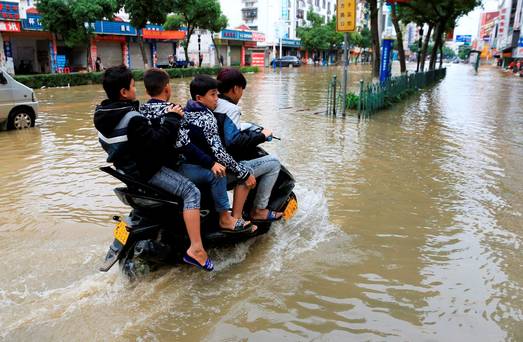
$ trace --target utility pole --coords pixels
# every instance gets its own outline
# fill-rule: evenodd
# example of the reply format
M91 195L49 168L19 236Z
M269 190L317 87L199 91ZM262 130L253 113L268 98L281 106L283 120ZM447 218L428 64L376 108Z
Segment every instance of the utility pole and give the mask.
M343 61L344 65L343 70L343 82L342 84L344 97L343 95L342 112L344 116L345 114L347 105L346 100L347 89L348 75L348 47L349 41L348 36L348 32L344 32L344 46Z
M356 0L337 0L336 17L336 31L344 33L344 62L342 88L343 93L342 100L342 115L345 115L347 104L348 65L348 48L349 42L348 33L356 31L356 6L357 8ZM335 96L334 101L334 108L336 108L337 100Z

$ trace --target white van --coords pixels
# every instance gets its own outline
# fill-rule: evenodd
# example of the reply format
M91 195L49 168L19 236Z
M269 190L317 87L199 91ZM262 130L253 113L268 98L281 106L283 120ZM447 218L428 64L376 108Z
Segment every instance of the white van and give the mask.
M13 79L6 71L5 69L0 69L0 128L5 129L22 129L32 127L34 127L38 111L38 103L35 96L34 91L30 88Z

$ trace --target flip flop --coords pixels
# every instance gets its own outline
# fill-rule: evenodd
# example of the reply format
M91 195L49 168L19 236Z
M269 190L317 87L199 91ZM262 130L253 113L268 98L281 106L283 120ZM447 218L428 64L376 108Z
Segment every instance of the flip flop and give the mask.
M195 259L190 256L186 253L183 258L183 261L188 264L192 265L210 272L211 271L215 268L214 267L212 260L209 258L206 260L204 265L202 265Z
M252 234L254 225L252 223L246 224L245 220L244 220L240 218L240 219L237 220L235 224L234 229L229 229L221 227L220 227L219 231L226 234L239 234L248 232Z
M283 216L283 213L281 216L277 217L277 213L276 211L268 210L268 211L267 215L265 219L259 219L251 218L252 221L257 221L272 222L281 220Z

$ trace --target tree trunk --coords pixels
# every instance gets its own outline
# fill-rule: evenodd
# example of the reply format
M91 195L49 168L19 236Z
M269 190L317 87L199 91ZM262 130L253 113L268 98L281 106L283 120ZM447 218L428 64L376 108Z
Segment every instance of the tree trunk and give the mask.
M435 69L437 56L440 44L441 44L442 36L444 31L445 21L440 21L436 26L435 33L434 38L435 36L435 40L433 49L431 53L431 58L429 66L429 70L433 70Z
M372 72L373 77L379 78L380 66L380 39L378 29L378 9L377 0L370 0L371 27L372 47L373 51Z
M391 14L392 22L394 26L396 32L398 48L398 52L400 64L400 71L402 74L406 72L406 63L405 52L403 44L403 38L396 11L396 4L394 0L391 6Z
M431 34L432 34L433 26L432 24L429 24L429 26L421 52L420 57L421 61L420 66L420 71L423 72L424 70L425 63L427 51L430 40Z
M442 43L440 45L440 63L439 67L441 70L443 63L443 51L444 43L442 40Z
M216 45L216 43L213 32L211 32L211 36L213 44L215 48L215 52L216 61L218 66L221 66L219 56L219 46Z
M184 51L186 63L187 68L190 64L188 53L188 51L191 35L192 37L192 29L188 29L187 32L187 33L184 46Z
M92 70L92 64L91 47L91 39L90 37L87 46L87 68L86 66L87 72L91 72Z
M149 69L149 65L147 57L144 46L143 38L140 34L140 30L141 32L143 28L137 30L137 40L139 44L140 49L144 65L144 69Z

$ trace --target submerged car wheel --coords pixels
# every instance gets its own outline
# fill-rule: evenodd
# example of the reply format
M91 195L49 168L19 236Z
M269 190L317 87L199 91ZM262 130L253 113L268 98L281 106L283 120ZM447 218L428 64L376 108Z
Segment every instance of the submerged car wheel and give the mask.
M23 129L27 128L34 127L35 123L34 115L30 111L26 109L20 108L22 109L17 109L12 112L9 117L8 125L8 129Z

